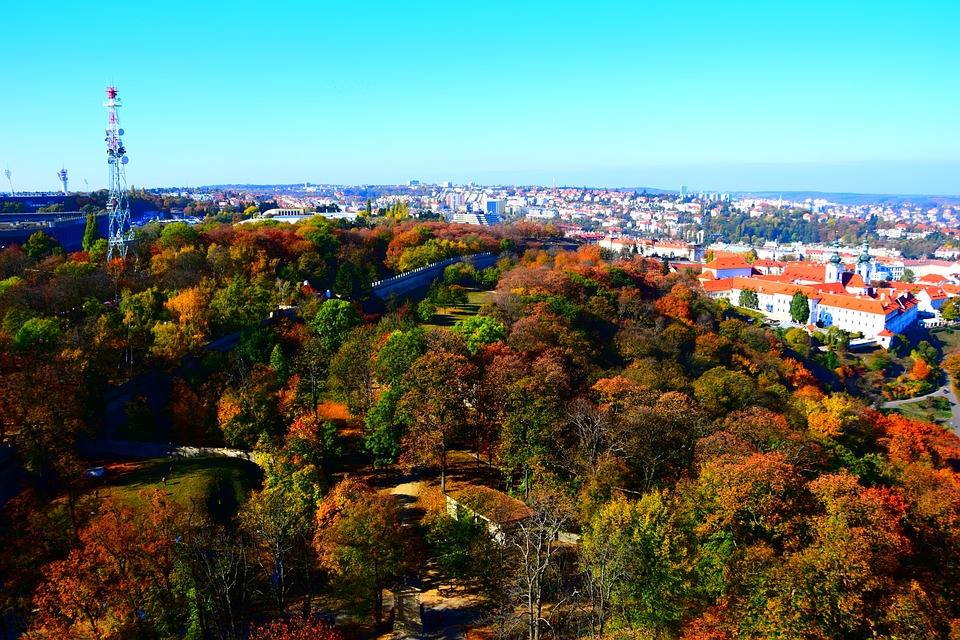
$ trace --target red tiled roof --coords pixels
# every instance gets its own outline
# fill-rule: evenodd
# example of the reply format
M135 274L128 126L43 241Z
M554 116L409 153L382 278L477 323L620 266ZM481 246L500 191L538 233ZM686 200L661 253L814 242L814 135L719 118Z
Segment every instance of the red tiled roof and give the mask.
M848 279L846 283L846 287L853 288L860 288L862 289L866 287L866 284L863 279L860 275L855 273Z
M743 258L739 256L732 256L728 257L719 257L710 262L705 265L705 268L716 270L731 269L738 269L749 268L749 266Z
M843 294L847 292L844 286L841 282L833 282L831 283L827 283L814 285L818 291L829 293Z
M805 280L809 281L824 282L826 264L809 262L804 261L791 263L786 266L784 270L783 275L788 277L792 280Z
M734 289L749 289L759 293L771 295L777 294L791 296L798 291L825 306L882 315L887 315L895 311L909 309L917 304L916 299L906 294L893 298L886 296L878 298L866 296L855 296L848 293L833 293L825 289L831 285L801 285L781 282L771 279L737 277L727 279L703 282L703 289L708 292L728 291Z

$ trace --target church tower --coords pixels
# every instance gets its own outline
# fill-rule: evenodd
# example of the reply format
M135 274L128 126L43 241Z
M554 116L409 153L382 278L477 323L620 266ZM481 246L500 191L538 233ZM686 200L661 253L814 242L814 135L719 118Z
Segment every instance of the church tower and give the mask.
M825 283L840 282L842 269L841 262L841 258L839 254L839 245L836 241L833 245L833 251L827 263L825 270Z
M872 268L871 265L871 257L869 253L869 246L867 242L864 242L861 253L858 259L855 272L861 276L866 286L870 286L870 280Z

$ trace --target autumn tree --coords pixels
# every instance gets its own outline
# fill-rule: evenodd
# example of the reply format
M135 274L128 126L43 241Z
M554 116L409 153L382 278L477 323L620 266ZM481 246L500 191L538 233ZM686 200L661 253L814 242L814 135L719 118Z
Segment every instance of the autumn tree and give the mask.
M443 351L427 353L414 362L404 381L405 391L399 402L399 407L410 419L409 428L404 438L402 460L407 464L427 464L439 466L441 475L441 491L445 490L447 452L452 438L465 427L470 417L474 401L477 370L464 356Z
M220 398L217 411L218 421L225 440L230 446L252 448L262 436L272 437L279 434L281 426L279 413L277 409L277 381L273 370L263 365L256 365L249 378L236 387L228 388Z
M845 473L820 476L809 488L823 511L811 521L811 544L793 554L782 564L777 587L764 608L766 624L756 631L760 633L787 633L795 637L812 637L843 633L850 637L869 633L885 595L891 592L901 561L909 552L910 543L901 526L904 510L903 498L888 489L861 487L852 475Z
M344 590L358 600L365 603L368 610L372 611L378 624L382 621L383 591L401 571L403 564L404 536L399 521L396 505L392 497L379 493L361 481L348 476L335 487L319 506L316 516L316 533L313 541L322 566L336 578Z
M254 627L251 631L248 640L342 640L342 636L338 631L310 618L294 618L288 619L275 620L269 623Z
M163 636L174 632L182 622L182 594L175 589L172 578L176 563L175 540L184 530L176 507L161 492L149 497L149 509L137 510L114 501L107 501L96 518L80 532L80 546L72 550L66 559L53 562L43 569L44 579L36 591L35 602L38 613L33 628L40 637L85 637L104 638L131 635L140 637Z

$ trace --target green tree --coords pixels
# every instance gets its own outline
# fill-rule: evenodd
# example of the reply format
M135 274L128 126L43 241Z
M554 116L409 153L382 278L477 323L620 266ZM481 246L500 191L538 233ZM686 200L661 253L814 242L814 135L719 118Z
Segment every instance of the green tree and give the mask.
M62 330L59 322L53 318L29 318L16 332L13 337L13 347L19 351L32 350L39 353L49 353L55 350L59 344L59 340L62 335Z
M417 319L424 323L429 322L437 311L437 307L434 303L427 299L426 299L419 302L416 308Z
M361 322L361 318L352 304L344 300L334 299L329 299L322 304L310 324L317 334L321 345L328 357L332 356L342 344L350 330Z
M98 237L96 213L89 213L86 218L85 228L82 241L82 249L87 252L91 252Z
M485 345L503 340L506 336L506 329L503 324L488 316L476 315L459 321L453 326L453 331L463 336L467 343L468 350L474 355Z
M945 320L954 321L960 319L960 296L954 296L944 302L940 310L941 315Z
M756 387L754 381L744 373L719 366L706 371L693 385L695 396L706 410L712 414L717 416L747 407L754 399Z
M397 385L416 360L426 352L426 333L420 326L405 331L397 330L392 333L380 349L376 357L375 370L378 379L382 382L391 386Z
M270 355L270 365L276 374L277 378L281 385L286 384L290 374L290 365L289 360L285 354L279 342L273 348Z
M333 287L333 292L344 297L354 298L361 294L365 284L362 274L352 262L343 262L337 271Z
M97 238L92 244L89 252L91 261L96 262L100 262L104 260L106 256L108 248L108 241L104 238Z
M36 261L46 257L52 254L55 248L59 247L57 241L42 231L38 231L30 235L23 247L25 252L30 259Z
M790 305L790 317L796 322L800 324L805 324L809 318L810 313L809 308L809 304L807 296L800 291L796 291L793 295Z
M739 297L739 306L751 309L759 309L759 304L758 296L755 291L748 289L741 289Z
M290 484L267 488L253 493L243 507L238 517L242 529L250 536L256 562L270 587L278 614L285 615L289 596L293 589L307 586L314 557L311 542L313 528L314 506L311 491L304 495L296 491L297 485Z
M230 279L226 286L215 291L209 304L211 315L220 332L226 332L237 331L258 324L269 312L272 302L269 290L258 284L248 282L244 277L236 277Z
M667 500L661 493L647 493L637 502L617 499L607 504L594 515L583 538L581 549L581 561L585 571L585 586L590 599L594 637L603 637L611 611L620 611L626 625L639 627L656 633L675 631L684 613L684 597L689 585L684 568L688 544Z
M159 244L164 248L176 249L192 245L196 243L198 236L197 230L184 222L174 222L169 224L164 225L159 237Z
M369 409L373 401L374 384L373 379L373 364L374 342L379 336L375 326L371 325L363 325L353 328L330 361L329 372L330 389L346 402L351 412L357 415L364 415Z
M915 274L910 268L905 268L899 280L903 282L911 283L915 281Z
M394 463L398 460L401 449L401 442L406 430L406 421L404 415L398 411L398 402L402 395L401 388L392 388L383 393L367 414L365 420L364 445L365 450L372 455L375 467Z

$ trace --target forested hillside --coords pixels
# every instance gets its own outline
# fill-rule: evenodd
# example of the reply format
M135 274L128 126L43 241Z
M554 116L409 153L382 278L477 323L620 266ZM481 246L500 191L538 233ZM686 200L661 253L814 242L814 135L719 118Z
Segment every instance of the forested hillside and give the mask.
M148 230L132 259L105 264L98 249L65 256L49 243L0 251L0 427L11 452L0 536L0 630L37 638L288 638L371 637L389 629L389 588L440 583L471 601L472 617L456 631L485 637L766 638L950 638L960 634L960 439L938 426L880 413L855 396L826 392L787 343L702 295L693 277L642 259L610 261L593 245L569 252L541 247L553 230L511 225L494 232L434 222L340 228L318 218L295 226L174 225ZM188 445L224 445L251 453L256 471L184 470L182 461L161 460L154 478L134 461L84 457L75 445L103 437L104 406L112 385L159 371L170 380L171 399L158 411L146 396L128 403L124 430L110 437ZM394 300L375 312L363 305L371 281L445 258L484 251L501 252L497 266L484 270L454 264L421 300ZM501 526L494 537L482 523L452 517L445 494ZM209 341L236 332L238 341L230 349L208 349ZM139 485L112 468L131 463ZM415 485L414 503L405 504L398 492ZM84 472L94 465L108 468L105 479ZM261 322L282 305L289 315Z

